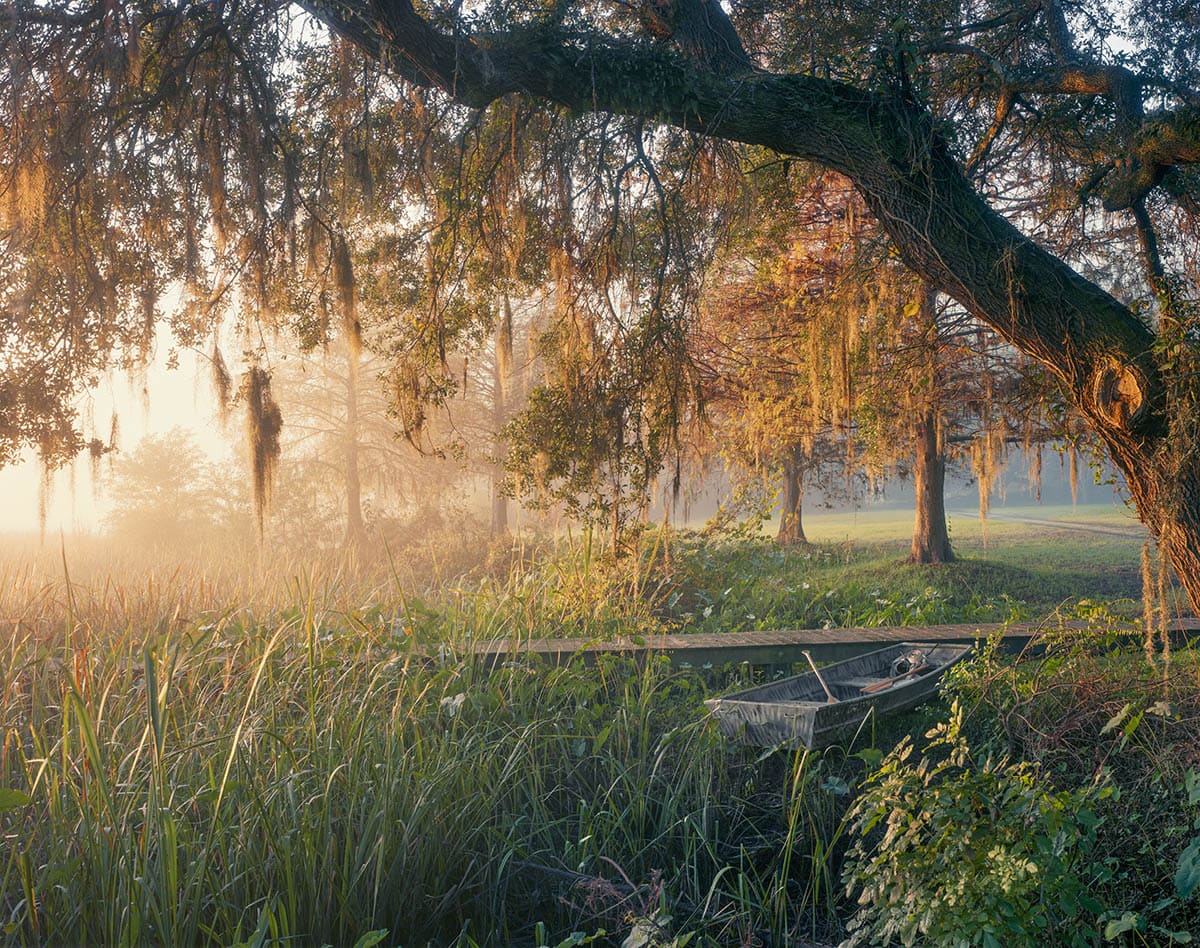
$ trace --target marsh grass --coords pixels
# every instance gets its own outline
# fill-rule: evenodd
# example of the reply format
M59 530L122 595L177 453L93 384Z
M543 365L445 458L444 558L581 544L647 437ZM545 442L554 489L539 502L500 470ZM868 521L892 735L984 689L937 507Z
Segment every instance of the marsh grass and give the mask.
M752 936L786 941L800 927L812 928L821 890L809 890L809 867L779 853L808 852L813 834L837 825L838 798L812 789L820 764L800 757L789 780L780 780L781 755L749 756L720 743L701 712L705 683L656 661L642 667L621 660L548 669L517 662L492 673L452 659L436 665L422 661L409 635L342 615L335 624L311 597L272 626L248 625L232 616L181 629L170 614L116 631L67 623L57 638L18 633L7 640L0 710L4 733L0 764L7 811L0 818L9 848L1 882L3 932L8 942L91 944L282 942L352 944L365 933L386 930L388 944L530 944L538 930L556 939L577 931L621 933L641 917L724 942Z
M780 551L761 542L725 543L650 532L634 556L615 563L587 543L480 549L472 566L456 551L408 552L371 564L266 557L236 569L216 557L174 567L132 555L115 561L102 545L0 559L0 824L7 846L0 878L0 932L9 944L342 944L467 945L618 943L636 927L664 943L787 944L838 938L845 812L861 779L902 733L922 733L936 713L927 710L822 754L748 750L721 742L703 714L704 697L740 684L740 668L685 671L616 659L551 668L520 660L491 671L466 659L474 642L562 635L596 638L682 629L730 630L788 624L978 621L1014 613L1020 592L999 573L985 592L969 574L959 587L867 552Z

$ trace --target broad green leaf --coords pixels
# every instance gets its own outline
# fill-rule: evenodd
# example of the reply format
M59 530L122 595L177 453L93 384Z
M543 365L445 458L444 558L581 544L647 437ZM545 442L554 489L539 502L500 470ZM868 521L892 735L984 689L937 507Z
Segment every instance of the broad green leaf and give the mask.
M864 761L869 771L873 771L877 770L882 762L884 755L883 751L877 748L865 748L852 755Z
M1180 855L1174 879L1174 884L1177 895L1181 898L1189 898L1200 884L1200 836L1197 836Z
M31 799L28 795L21 791L8 788L0 788L0 813L2 813L28 805Z
M1139 916L1135 913L1131 912L1127 912L1119 919L1115 919L1109 922L1105 927L1104 936L1106 940L1113 940L1123 933L1137 929L1139 922Z

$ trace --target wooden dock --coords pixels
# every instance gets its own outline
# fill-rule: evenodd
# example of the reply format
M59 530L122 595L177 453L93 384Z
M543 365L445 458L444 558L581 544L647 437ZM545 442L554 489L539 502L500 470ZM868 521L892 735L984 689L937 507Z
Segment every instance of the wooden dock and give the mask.
M803 654L807 649L818 662L841 661L898 642L975 643L1000 633L1006 650L1017 653L1039 635L1056 631L1083 631L1095 625L1086 621L1063 622L1050 620L1039 623L991 623L895 627L865 627L702 634L666 634L606 641L575 639L534 639L519 641L476 642L470 654L488 663L498 664L521 655L534 655L558 664L580 655L592 660L599 654L616 654L633 657L665 653L675 665L697 667L747 663L756 666L784 666L805 661ZM1200 618L1174 619L1169 625L1173 644L1183 645L1200 635Z

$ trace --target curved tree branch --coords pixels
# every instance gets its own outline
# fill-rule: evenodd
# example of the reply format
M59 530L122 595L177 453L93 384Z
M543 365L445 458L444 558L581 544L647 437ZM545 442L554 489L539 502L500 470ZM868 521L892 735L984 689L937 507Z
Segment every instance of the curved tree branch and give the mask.
M582 113L597 111L652 117L685 129L808 159L847 175L861 192L911 268L1021 348L1040 360L1067 385L1081 405L1097 404L1097 376L1117 365L1132 366L1138 385L1123 391L1130 404L1115 416L1110 403L1101 406L1105 420L1119 416L1129 438L1140 439L1158 420L1155 411L1161 387L1152 359L1153 336L1126 307L1020 233L977 194L926 112L894 97L872 94L833 80L799 74L722 76L679 54L673 56L648 43L565 33L557 27L489 38L486 50L471 37L442 35L415 12L409 0L375 0L388 3L383 60L409 63L424 84L434 85L464 104L478 106L516 90Z

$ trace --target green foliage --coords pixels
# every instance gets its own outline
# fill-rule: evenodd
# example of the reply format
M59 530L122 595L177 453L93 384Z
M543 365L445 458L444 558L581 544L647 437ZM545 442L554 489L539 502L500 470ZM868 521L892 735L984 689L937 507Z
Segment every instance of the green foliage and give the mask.
M1106 790L1051 790L1031 765L991 757L975 761L963 732L963 712L956 704L947 722L933 729L919 762L913 760L913 743L904 739L872 777L850 814L856 839L845 862L847 890L861 906L850 922L849 945L927 942L931 944L998 946L1041 943L1088 945L1101 906L1089 895L1086 860L1094 844L1097 819L1090 807Z
M522 664L492 676L458 663L421 670L379 630L331 636L311 612L266 630L224 621L206 624L178 638L108 638L95 658L26 641L14 646L21 683L35 698L24 728L32 742L6 754L3 779L29 798L29 808L4 815L18 835L3 893L9 938L69 943L130 943L149 939L181 944L302 938L317 943L351 944L367 928L386 928L398 941L448 943L469 919L487 920L483 943L518 939L531 914L565 925L571 913L558 907L557 871L572 880L606 876L612 860L639 887L657 869L669 870L672 891L686 870L709 882L715 869L693 830L721 777L717 747L695 712L702 695L688 678L673 678L656 664L642 672L625 663L610 663L597 673L579 666L543 672ZM15 723L18 708L7 704L4 719ZM46 699L65 688L67 702Z
M1113 792L1097 798L1092 807L1099 818L1093 851L1093 895L1106 909L1098 921L1106 939L1138 944L1186 944L1200 927L1200 904L1196 892L1200 821L1200 780L1194 768L1200 748L1194 723L1200 710L1196 654L1190 649L1176 652L1158 667L1149 666L1137 632L1093 606L1089 609L1095 626L1090 631L1050 631L1043 643L1044 652L1015 663L990 650L979 660L957 671L949 686L964 704L981 709L968 722L976 740L982 746L1002 747L1038 765L1042 780L1083 792L1100 781Z
M0 616L39 616L4 637L0 662L0 830L12 841L0 870L0 943L793 944L838 941L844 902L843 857L852 836L859 865L890 858L891 892L934 894L959 883L951 860L976 868L970 892L981 911L1009 904L1020 922L1156 943L1196 928L1195 660L1176 654L1167 718L1153 712L1162 682L1126 660L1105 666L1095 644L1060 638L1037 676L993 653L955 681L960 693L988 710L968 720L972 748L1004 748L1046 760L1045 768L980 760L944 726L922 777L910 747L865 784L866 803L885 810L874 831L857 837L845 817L865 778L906 731L925 730L942 710L889 719L851 747L816 753L728 745L706 722L702 701L737 684L740 670L671 668L610 658L551 669L520 658L491 670L464 657L474 644L536 635L634 636L698 625L699 590L710 596L712 629L748 625L747 611L783 620L809 594L856 584L845 605L863 616L932 574L883 565L876 555L780 551L772 543L716 542L647 533L637 555L614 560L589 543L496 552L467 576L445 549L441 587L400 590L395 579L325 581L285 561L272 575L294 577L268 593L175 572L133 594L101 579L42 587L0 567ZM876 852L892 808L906 807L912 844ZM957 590L913 606L953 618L970 614ZM1074 886L1087 842L1101 915ZM945 830L937 863L915 841L932 826L934 806ZM978 866L997 846L1010 891ZM1098 758L1120 792L1094 793ZM1068 702L1100 695L1086 716ZM1050 894L1045 909L1030 908L1034 888ZM1055 741L1039 746L1021 716Z
M334 613L316 588L265 626L231 614L176 628L147 614L113 629L72 618L66 639L19 634L6 640L0 715L12 735L0 758L0 822L12 841L0 878L1 942L261 944L290 940L341 945L381 937L403 944L583 944L640 932L662 944L756 938L783 940L832 912L833 842L858 761L845 768L811 755L791 769L785 756L729 747L709 725L701 704L709 692L699 675L613 658L552 668L517 660L493 671L454 657L472 637L475 613L439 620L444 659L426 659L431 611L410 600L382 619ZM809 882L814 858L825 867L819 891Z

